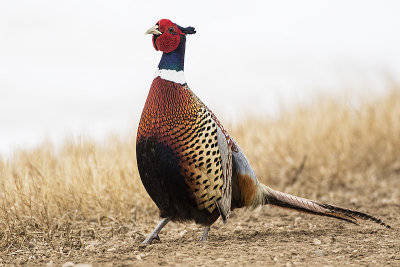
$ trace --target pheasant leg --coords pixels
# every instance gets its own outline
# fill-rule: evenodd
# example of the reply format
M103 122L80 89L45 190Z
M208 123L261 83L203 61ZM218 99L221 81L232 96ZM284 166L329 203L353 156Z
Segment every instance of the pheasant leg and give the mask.
M210 226L205 226L203 233L200 240L202 242L206 241L208 233L210 229Z
M158 234L162 229L171 219L171 217L166 217L168 218L163 218L157 225L153 231L154 232L150 233L142 243L143 244L150 244L152 243L154 239L160 240Z

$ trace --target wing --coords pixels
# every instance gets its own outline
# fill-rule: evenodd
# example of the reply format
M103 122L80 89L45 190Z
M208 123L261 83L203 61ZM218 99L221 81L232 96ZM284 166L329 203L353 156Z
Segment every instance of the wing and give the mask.
M205 106L199 109L195 125L182 136L179 152L180 153L182 174L185 178L189 194L196 204L199 210L207 209L211 213L217 207L224 221L229 214L231 198L231 188L230 184L231 178L231 152L224 134L215 120L213 115Z
M222 129L217 125L217 134L219 149L221 156L221 160L223 175L223 179L222 198L217 201L217 206L220 212L222 218L225 223L230 213L231 207L231 202L232 188L231 184L232 176L232 150L230 146Z

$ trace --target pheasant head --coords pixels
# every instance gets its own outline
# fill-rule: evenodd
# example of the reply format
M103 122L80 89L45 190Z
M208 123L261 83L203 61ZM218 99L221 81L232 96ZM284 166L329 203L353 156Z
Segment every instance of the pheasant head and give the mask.
M189 27L185 28L178 25L167 19L160 19L156 24L156 25L149 29L145 34L153 34L152 40L154 48L158 51L161 51L165 53L169 53L177 49L182 39L184 39L186 34L192 34L197 33L193 27Z

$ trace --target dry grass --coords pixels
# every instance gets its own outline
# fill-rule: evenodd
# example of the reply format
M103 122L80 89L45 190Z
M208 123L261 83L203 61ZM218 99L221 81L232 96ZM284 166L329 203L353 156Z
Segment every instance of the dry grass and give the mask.
M297 107L291 110L283 112L282 116L275 120L252 120L239 126L234 132L237 141L243 148L261 180L269 185L297 194L305 195L311 198L327 198L323 194L348 187L352 191L358 188L362 188L364 194L373 193L378 188L388 188L387 181L389 176L400 174L400 94L399 87L393 86L393 90L383 97L373 99L365 97L357 106L347 103L330 99L319 99L307 105ZM296 172L300 169L303 161L305 165L300 177L296 177ZM398 201L400 192L396 192ZM387 198L394 197L388 193ZM331 201L335 196L329 196Z
M349 201L357 205L357 198L360 194L369 195L371 205L376 202L399 203L399 190L389 190L395 186L400 172L400 93L399 86L393 85L389 93L385 96L375 99L363 99L357 107L329 99L320 99L308 105L300 106L283 112L277 119L255 118L234 127L230 131L232 135L247 154L261 181L274 188L307 197L340 204ZM135 154L135 138L114 137L101 144L97 144L85 139L68 141L60 148L56 150L49 144L45 144L32 151L17 151L10 160L0 159L0 251L5 253L25 246L39 235L43 241L52 242L55 236L66 235L75 223L84 222L101 225L105 221L127 222L132 223L156 218L157 210L142 186L137 170ZM339 199L334 197L341 191L346 191ZM299 167L304 161L304 168L300 174ZM381 189L379 194L373 193Z

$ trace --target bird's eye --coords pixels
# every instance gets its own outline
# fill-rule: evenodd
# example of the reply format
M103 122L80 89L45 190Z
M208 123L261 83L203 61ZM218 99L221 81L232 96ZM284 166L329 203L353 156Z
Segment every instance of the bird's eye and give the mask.
M168 30L169 33L174 33L175 31L173 27L169 27Z

